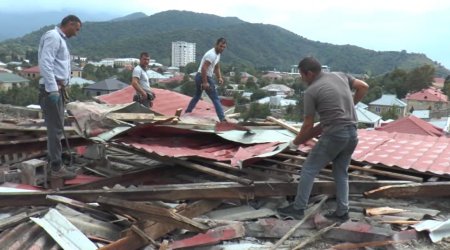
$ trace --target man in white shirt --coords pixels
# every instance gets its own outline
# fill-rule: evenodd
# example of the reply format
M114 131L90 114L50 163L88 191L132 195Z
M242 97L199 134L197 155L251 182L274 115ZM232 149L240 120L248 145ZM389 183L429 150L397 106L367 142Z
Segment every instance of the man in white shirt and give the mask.
M221 54L226 47L227 43L225 38L219 38L216 42L215 47L211 49L205 53L202 59L197 73L195 77L196 91L187 108L185 113L189 113L192 112L200 98L203 90L207 93L209 97L212 101L216 111L218 117L220 122L226 121L224 113L216 89L216 82L213 78L213 72L216 77L219 84L223 84L223 79L221 75L221 72L219 63Z
M38 63L42 77L40 85L39 101L44 117L47 130L47 146L50 170L51 177L58 177L66 179L72 179L77 176L65 168L62 162L62 150L61 139L63 134L64 124L64 102L68 100L64 99L65 87L68 85L71 74L71 62L69 50L66 41L69 38L77 35L81 27L81 21L77 16L69 15L62 20L60 26L52 30L46 32L41 38L38 51Z

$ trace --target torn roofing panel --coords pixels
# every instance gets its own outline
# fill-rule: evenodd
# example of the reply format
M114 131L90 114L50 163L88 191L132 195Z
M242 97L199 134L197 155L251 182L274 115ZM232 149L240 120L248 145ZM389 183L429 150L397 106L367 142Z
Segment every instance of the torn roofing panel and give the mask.
M151 108L151 110L159 114L168 116L172 116L175 114L176 110L180 108L184 110L188 105L192 97L185 95L181 94L173 91L155 88L151 90L155 93L156 97ZM108 94L95 97L102 102L110 104L123 104L132 102L133 96L135 92L133 87L130 86L123 89ZM200 100L191 114L197 114L201 116L209 116L214 117L216 116L214 106L210 103Z
M151 153L155 153L162 156L177 157L183 157L194 156L221 161L229 161L236 167L246 160L268 154L277 154L285 147L279 146L281 142L277 138L273 137L264 143L244 145L238 141L234 142L226 140L215 134L211 131L206 133L197 131L166 126L160 126L149 124L130 129L125 136L115 139L116 142L126 146L142 150ZM238 132L246 133L243 130Z

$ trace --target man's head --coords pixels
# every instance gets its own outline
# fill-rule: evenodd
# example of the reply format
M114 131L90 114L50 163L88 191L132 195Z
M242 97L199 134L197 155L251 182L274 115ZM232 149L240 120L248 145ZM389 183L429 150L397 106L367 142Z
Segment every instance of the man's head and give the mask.
M310 84L315 80L316 76L320 74L321 72L321 65L319 61L313 57L306 57L300 61L298 67L302 80Z
M216 41L215 48L215 50L217 54L221 54L223 52L227 45L226 39L222 37L220 38Z
M140 57L140 65L142 68L146 68L149 64L150 58L149 54L146 52L141 52Z
M69 38L73 36L76 36L81 28L82 23L81 22L81 21L77 16L73 15L67 15L61 22L60 27L61 31L65 34L67 38Z

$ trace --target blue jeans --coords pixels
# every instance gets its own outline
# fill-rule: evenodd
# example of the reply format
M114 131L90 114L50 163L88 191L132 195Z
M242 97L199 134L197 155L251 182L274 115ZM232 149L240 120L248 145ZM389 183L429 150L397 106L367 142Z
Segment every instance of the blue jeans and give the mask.
M216 113L220 121L223 121L225 118L224 112L220 103L220 102L216 89L216 84L215 80L211 77L207 77L207 81L208 81L210 87L209 90L205 90L207 94L212 101L215 108ZM192 112L199 100L200 100L202 92L203 91L201 85L202 84L201 73L197 73L195 77L196 89L196 91L189 104L185 112L187 113Z
M348 182L348 168L351 160L351 156L356 148L358 142L356 125L350 125L329 134L325 132L311 151L303 165L294 203L294 207L298 209L306 209L315 178L319 171L325 167L328 163L332 162L332 170L336 187L336 198L337 206L336 211L338 215L341 215L348 212L349 207L348 204L349 189Z

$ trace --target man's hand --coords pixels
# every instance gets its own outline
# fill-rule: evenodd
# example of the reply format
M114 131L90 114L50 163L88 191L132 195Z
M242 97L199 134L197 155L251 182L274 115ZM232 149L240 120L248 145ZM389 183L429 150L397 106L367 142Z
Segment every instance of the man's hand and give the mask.
M202 91L203 90L209 90L210 87L208 82L205 83L205 82L201 84Z
M53 91L49 93L48 96L49 100L54 104L57 104L59 101L60 97L60 93L57 91Z
M224 82L223 78L221 76L219 79L218 77L218 82L219 84L223 84Z
M295 151L299 150L298 149L298 146L300 145L297 145L293 142L295 141L290 141L289 146L288 146L290 150Z

